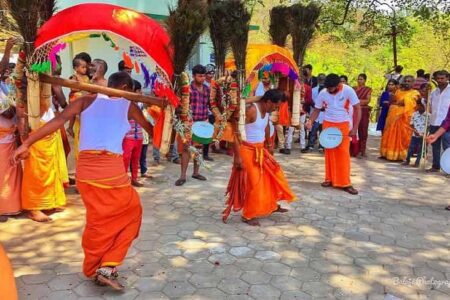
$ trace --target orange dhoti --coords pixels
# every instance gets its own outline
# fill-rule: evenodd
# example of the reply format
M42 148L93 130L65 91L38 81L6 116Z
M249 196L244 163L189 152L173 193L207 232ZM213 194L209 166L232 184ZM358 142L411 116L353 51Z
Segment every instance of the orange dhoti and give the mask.
M22 169L21 165L13 165L10 160L16 147L16 142L0 144L0 156L2 159L0 162L0 215L11 215L18 214L21 209L21 196L22 174Z
M330 127L335 127L339 129L343 134L343 138L342 142L338 147L331 149L325 149L325 182L331 182L333 187L338 187L342 188L351 186L350 175L351 160L350 155L350 140L349 136L350 128L349 122L344 122L336 123L325 121L323 123L323 130Z
M22 186L22 208L26 210L49 210L66 205L66 197L64 191L64 185L68 183L68 173L63 144L60 131L59 130L36 142L30 148L30 156L24 163L24 172Z
M250 219L267 216L271 215L278 207L278 201L284 200L289 202L294 201L296 197L290 188L283 172L281 168L270 153L265 149L263 143L257 144L243 143L240 148L240 152L242 160L243 166L247 174L246 193L242 214L245 219Z
M2 300L16 300L18 299L16 286L13 271L9 260L4 250L0 244L0 295Z
M225 126L223 129L222 134L220 138L220 141L222 141L230 143L234 143L234 138L233 127L231 122L227 122L224 124ZM214 137L218 138L217 136L219 132L219 128L216 126L215 128Z
M105 266L114 267L122 264L133 241L138 235L140 229L142 214L142 209L139 196L131 185L130 180L123 167L123 159L121 155L114 154L107 152L82 151L79 156L77 168L77 187L86 208L86 224L82 241L85 257L83 267L84 274L88 277L94 276L98 268Z

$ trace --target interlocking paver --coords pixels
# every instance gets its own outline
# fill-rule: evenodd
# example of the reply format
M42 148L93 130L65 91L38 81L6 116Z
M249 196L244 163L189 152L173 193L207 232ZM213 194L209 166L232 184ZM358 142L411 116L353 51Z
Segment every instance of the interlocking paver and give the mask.
M246 273L245 271L241 277L241 279L250 284L267 284L271 280L272 276L269 274L259 271L247 271Z
M449 299L450 293L448 286L436 284L450 281L450 254L448 225L450 217L442 208L450 191L447 179L440 175L428 175L416 169L402 168L396 164L375 160L378 139L371 139L371 159L352 161L352 180L361 193L355 197L334 189L324 189L319 186L323 175L323 157L316 153L303 154L300 159L293 156L277 156L295 192L302 199L289 205L289 214L277 214L261 220L261 227L251 227L241 222L238 214L233 214L227 225L222 223L223 196L230 167L229 157L215 156L216 160L212 165L214 172L207 173L208 181L215 184L202 185L190 181L183 188L175 189L172 184L179 174L179 166L166 164L150 169L156 179L145 182L148 188L140 190L144 213L141 231L122 266L120 279L127 287L126 293L118 293L95 285L81 274L82 262L81 235L84 223L84 209L78 194L69 194L69 207L50 224L38 224L23 218L12 219L0 224L0 240L11 258L15 271L20 299L102 300L107 299L225 299L236 300L259 299L384 299L385 292L402 299ZM435 281L431 286L424 282L414 282L418 277ZM414 284L398 283L399 279Z

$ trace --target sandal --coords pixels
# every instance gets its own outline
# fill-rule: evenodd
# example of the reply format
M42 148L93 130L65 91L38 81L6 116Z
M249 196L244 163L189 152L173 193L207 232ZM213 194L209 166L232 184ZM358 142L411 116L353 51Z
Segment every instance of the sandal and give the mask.
M192 178L202 181L206 181L207 179L207 178L199 174L195 174L197 175L192 175Z
M320 185L323 187L331 187L332 185L332 183L327 181L324 182Z
M186 180L184 179L179 179L175 182L175 186L183 186L186 182Z
M118 280L117 281L118 275L116 268L106 267L102 267L98 269L97 269L96 273L97 275L95 280L96 284L101 285L105 285L109 286L115 290L120 291L124 289L124 286L120 284Z
M254 219L246 219L242 217L242 221L245 223L246 223L251 226L261 226L258 220Z
M358 195L358 191L354 188L352 187L354 186L351 186L343 188L343 190L352 195Z

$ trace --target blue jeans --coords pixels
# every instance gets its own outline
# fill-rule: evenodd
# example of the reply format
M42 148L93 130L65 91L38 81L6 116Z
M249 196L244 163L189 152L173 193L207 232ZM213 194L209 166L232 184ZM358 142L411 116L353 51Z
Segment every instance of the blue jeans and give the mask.
M314 122L309 135L308 147L314 148L317 138L318 133L320 133L322 129L322 124L321 124L318 122Z
M409 163L412 156L415 152L416 148L418 150L417 155L417 157L415 163L416 166L419 166L422 154L423 138L423 137L412 136L406 159L406 163L407 161Z
M177 141L175 141L172 148L172 146L171 145L170 160L171 161L175 160L179 158L179 155L177 149ZM160 152L158 148L153 147L152 153L153 159L154 161L159 162L161 157L160 156Z
M142 147L140 159L140 170L142 175L146 173L148 169L147 166L147 158L148 144L143 144Z
M445 150L450 147L450 132L447 131L444 135L439 138L432 144L433 160L432 168L435 169L440 169L440 166L441 148L443 148L445 152ZM430 126L430 133L433 134L441 127L438 126Z

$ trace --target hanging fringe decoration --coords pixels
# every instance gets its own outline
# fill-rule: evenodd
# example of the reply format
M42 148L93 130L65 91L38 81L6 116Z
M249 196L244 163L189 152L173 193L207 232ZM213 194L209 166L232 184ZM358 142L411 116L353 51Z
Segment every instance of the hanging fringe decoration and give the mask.
M106 33L102 33L102 35L103 39L107 42L110 42L110 46L113 48L116 48L116 44L114 42Z
M140 74L140 69L139 65L137 61L136 60L134 64L135 72L138 74Z
M141 63L141 68L144 75L144 79L145 83L144 84L144 88L148 88L150 84L150 75L149 71L144 64L145 63Z
M151 90L154 90L156 81L158 77L158 73L156 72L155 72L151 75L150 80L150 86Z
M132 62L131 57L125 52L123 52L122 56L126 67L132 69L134 68L134 66Z
M47 73L51 71L51 62L49 61L44 61L46 62L39 63L35 63L31 66L30 70L33 72L40 73Z
M56 57L59 52L65 49L67 44L65 43L60 43L53 46L48 56L49 59L51 63L51 68L52 70L56 70L57 66L58 66Z

